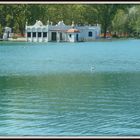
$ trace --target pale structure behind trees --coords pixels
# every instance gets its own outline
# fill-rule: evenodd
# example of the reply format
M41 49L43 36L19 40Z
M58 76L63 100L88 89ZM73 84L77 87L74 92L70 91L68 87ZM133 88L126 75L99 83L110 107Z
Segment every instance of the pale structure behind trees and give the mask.
M9 27L5 27L4 30L3 36L3 40L8 40L8 38L12 37L12 29Z

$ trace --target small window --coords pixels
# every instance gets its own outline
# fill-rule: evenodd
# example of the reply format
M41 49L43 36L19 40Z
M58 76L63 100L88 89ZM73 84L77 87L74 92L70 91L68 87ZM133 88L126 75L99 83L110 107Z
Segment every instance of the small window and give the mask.
M38 37L41 37L41 32L38 32Z
M31 37L31 32L27 32L27 37Z
M33 37L36 37L36 32L33 32Z
M43 37L47 37L47 32L43 32Z
M70 39L71 38L71 34L69 34Z
M88 34L89 37L92 37L92 33L91 30Z

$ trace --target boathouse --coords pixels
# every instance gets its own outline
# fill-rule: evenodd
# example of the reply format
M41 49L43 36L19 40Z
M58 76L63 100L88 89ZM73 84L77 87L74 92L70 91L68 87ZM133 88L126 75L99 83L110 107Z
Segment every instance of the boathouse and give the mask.
M51 21L51 24L48 20L47 25L42 25L44 24L40 21L38 20L37 19L35 24L30 26L26 23L25 32L26 37L26 41L31 42L72 42L87 41L91 41L96 39L100 37L101 29L100 25L98 25L98 24L94 26L86 25L85 26L75 25L73 21L72 24L73 25L65 25L63 21L59 21L58 24L54 25L53 26Z

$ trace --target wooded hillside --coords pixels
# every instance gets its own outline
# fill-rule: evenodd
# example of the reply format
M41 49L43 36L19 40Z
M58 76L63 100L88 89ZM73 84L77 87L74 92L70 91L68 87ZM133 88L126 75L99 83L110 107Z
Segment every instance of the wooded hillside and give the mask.
M82 25L89 24L93 25L97 23L101 24L102 32L105 38L107 31L108 31L112 33L117 36L121 34L126 33L130 36L134 36L138 37L140 32L140 5L120 4L66 4L44 4L40 5L36 4L1 4L0 7L0 33L2 33L2 29L7 26L12 28L14 32L15 33L19 33L23 34L25 31L25 26L26 20L30 26L31 25L34 24L36 20L41 20L46 25L48 20L53 22L53 24L55 24L59 22L57 21L63 20L65 24L70 24L70 26L73 20L76 24L78 24Z

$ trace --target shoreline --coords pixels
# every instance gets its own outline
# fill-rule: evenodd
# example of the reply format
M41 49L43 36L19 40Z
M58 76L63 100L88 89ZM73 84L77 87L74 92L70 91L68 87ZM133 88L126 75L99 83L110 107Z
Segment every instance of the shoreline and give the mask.
M26 38L22 37L24 38L16 38L18 39L9 38L7 41L20 42L26 42Z
M119 41L119 40L132 40L133 39L133 40L139 40L139 38L99 38L91 41L79 41L79 43L82 43L83 42L84 43L84 42L112 42L112 41ZM4 41L5 42L6 41L6 42L28 42L26 41L26 38L17 38L18 39L8 38L8 40L3 40L3 39L0 39L0 41L2 41L3 42ZM38 42L38 43L42 43L42 42ZM37 43L37 42L36 43ZM46 43L47 43L47 42ZM57 43L57 42L56 42ZM76 42L77 43L77 42Z

